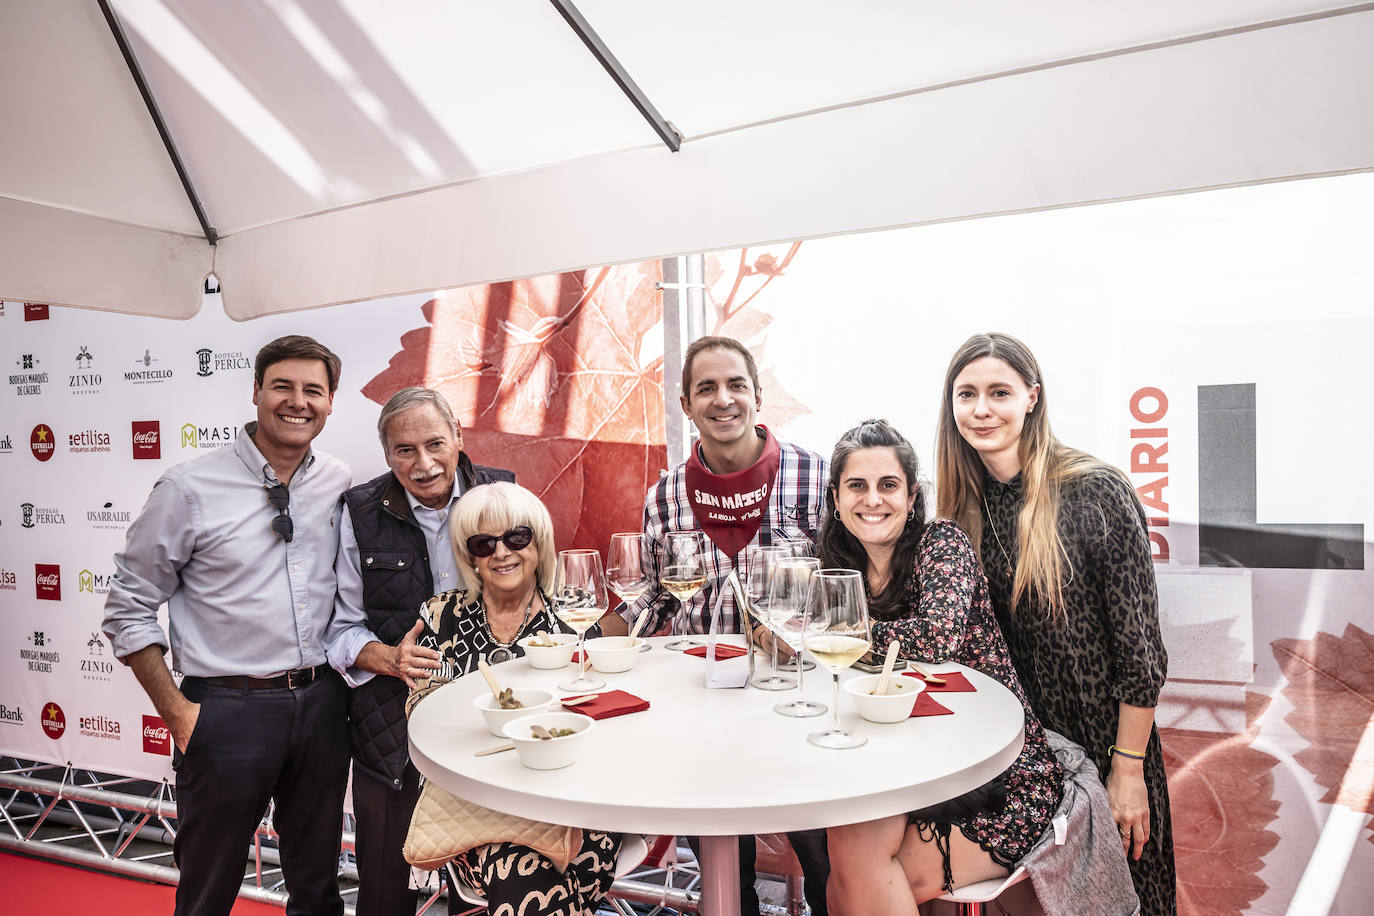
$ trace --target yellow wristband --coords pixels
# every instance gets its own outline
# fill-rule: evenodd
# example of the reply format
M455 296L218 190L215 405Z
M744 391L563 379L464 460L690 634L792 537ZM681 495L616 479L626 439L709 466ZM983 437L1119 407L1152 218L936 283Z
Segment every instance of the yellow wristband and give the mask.
M1137 752L1123 749L1113 744L1109 750L1109 755L1118 755L1136 760L1144 760L1147 755L1143 752Z

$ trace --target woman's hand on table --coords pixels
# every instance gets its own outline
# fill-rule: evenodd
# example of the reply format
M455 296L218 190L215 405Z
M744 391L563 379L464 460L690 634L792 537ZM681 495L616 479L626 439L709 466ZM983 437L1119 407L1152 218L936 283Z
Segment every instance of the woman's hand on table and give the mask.
M416 645L416 639L424 628L423 621L417 620L395 649L396 658L395 662L396 672L395 676L401 677L409 689L415 690L421 679L427 679L431 673L440 667L439 654L436 650Z

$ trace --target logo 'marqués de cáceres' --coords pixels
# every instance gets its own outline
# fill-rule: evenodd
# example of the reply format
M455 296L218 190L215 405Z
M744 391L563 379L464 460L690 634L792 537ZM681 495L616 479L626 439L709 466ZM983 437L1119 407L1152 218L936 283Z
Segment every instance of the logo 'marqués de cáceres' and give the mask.
M16 365L21 371L9 375L9 384L14 385L16 395L22 396L41 395L43 386L49 380L47 371L38 371L38 367L42 362L33 354L22 354Z
M61 600L60 564L35 564L35 574L36 598L42 600Z
M49 738L55 740L61 737L66 727L66 718L62 709L55 702L49 701L43 706L41 719L43 729Z
M171 756L171 749L172 745L170 731L163 719L157 716L142 715L142 727L143 749L144 753L165 756Z
M160 421L132 421L132 453L134 459L160 459Z
M46 631L33 631L28 639L33 648L20 648L19 653L19 659L25 662L27 671L50 674L54 673L53 666L61 663L61 655L52 638L48 637Z
M32 453L39 462L46 462L51 458L55 450L55 435L53 431L48 425L41 423L32 428L30 444Z

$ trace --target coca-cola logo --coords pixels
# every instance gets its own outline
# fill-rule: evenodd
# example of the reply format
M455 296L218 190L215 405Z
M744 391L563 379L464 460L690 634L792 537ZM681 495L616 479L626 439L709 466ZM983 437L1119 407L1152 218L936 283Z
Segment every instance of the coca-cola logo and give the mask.
M156 420L151 421L132 421L132 445L133 459L160 459L160 423Z
M42 708L41 723L44 731L50 739L56 740L61 737L66 727L66 718L62 709L55 702L49 701Z
M24 311L25 321L47 320L49 317L49 305L41 303L30 303L26 302L24 305Z
M61 600L61 590L60 565L52 564L35 564L35 574L36 598L43 600Z
M172 743L169 729L162 718L156 716L142 715L142 723L143 751L150 754L170 756Z
M50 427L41 423L34 427L31 433L31 451L35 458L41 462L46 462L51 458L55 450L55 435Z

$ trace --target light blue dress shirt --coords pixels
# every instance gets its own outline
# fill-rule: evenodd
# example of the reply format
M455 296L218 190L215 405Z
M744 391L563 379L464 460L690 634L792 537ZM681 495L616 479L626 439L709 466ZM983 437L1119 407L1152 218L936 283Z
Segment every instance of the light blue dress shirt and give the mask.
M338 591L335 601L334 619L325 637L329 661L352 688L371 680L374 674L355 666L357 657L367 643L381 640L368 628L363 599L364 592L359 551L349 509L345 503L341 520L340 548L336 564ZM439 509L426 508L406 490L406 498L414 517L425 535L434 595L461 587L455 558L449 536L449 521L460 495L460 485L455 483L454 493L446 507Z
M251 437L257 422L246 423L233 444L171 468L157 481L143 509L128 531L125 548L115 556L116 569L106 603L103 629L120 659L149 645L170 645L156 618L159 605L167 603L173 668L189 676L243 675L268 677L327 661L323 637L332 613L336 588L334 566L339 542L341 495L351 485L351 472L342 461L310 450L288 484L294 539L288 544L270 530L277 511L267 502L266 489L279 481Z

